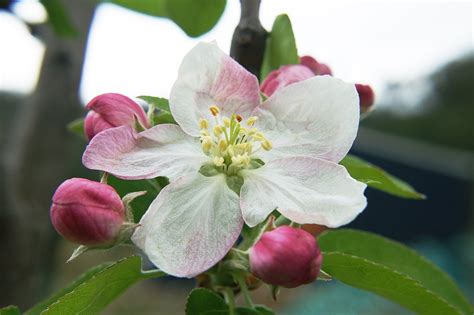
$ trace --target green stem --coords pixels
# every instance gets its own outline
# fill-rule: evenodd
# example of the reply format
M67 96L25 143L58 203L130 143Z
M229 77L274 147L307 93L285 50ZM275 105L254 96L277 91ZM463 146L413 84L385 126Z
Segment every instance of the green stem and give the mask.
M246 283L243 277L240 276L236 279L240 287L246 303L250 308L254 308L254 305L249 291Z
M100 180L100 183L105 184L107 184L108 179L108 175L110 175L106 172L103 172Z
M223 292L224 297L229 307L229 315L235 315L235 305L234 294L233 290L229 287L226 287Z
M149 270L143 271L141 272L143 281L144 280L147 279L149 279L161 277L166 275L166 273L158 269L153 269L155 270Z

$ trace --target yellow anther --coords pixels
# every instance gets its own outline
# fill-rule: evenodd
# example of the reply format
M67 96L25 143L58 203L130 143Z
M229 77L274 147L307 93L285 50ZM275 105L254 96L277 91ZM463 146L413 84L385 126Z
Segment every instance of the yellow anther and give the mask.
M258 119L258 117L254 116L250 117L247 121L247 126L251 127L252 126L253 126Z
M268 139L264 139L261 143L261 145L264 150L268 151L272 149L272 144Z
M212 142L212 138L209 136L205 136L203 137L202 138L202 142L201 144L203 151L207 153L211 148L213 143Z
M224 158L222 157L215 156L217 157L214 157L213 161L214 165L218 166L219 167L223 165L224 163Z
M209 124L207 120L206 119L202 119L202 117L199 121L199 128L202 130L207 130L209 126Z
M221 125L217 125L213 128L213 132L215 136L220 137L220 136L223 132L223 129Z
M227 117L223 117L222 121L223 121L225 127L228 128L230 127L230 119Z
M249 131L248 130L248 129L244 127L240 127L239 134L240 135L247 135Z
M221 139L218 144L218 148L220 152L224 152L227 148L227 142L223 139Z
M218 107L214 105L210 106L209 109L210 111L213 116L217 116L218 115L220 111Z
M255 128L253 128L248 131L249 136L252 136L258 133L258 130Z

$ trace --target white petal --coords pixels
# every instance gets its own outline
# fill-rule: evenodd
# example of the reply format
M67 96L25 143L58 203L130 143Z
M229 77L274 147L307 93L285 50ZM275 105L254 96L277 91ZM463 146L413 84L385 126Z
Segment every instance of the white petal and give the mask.
M237 194L230 190L226 184L224 175L219 175L212 177L204 177L198 173L185 176L172 183L163 189L142 218L140 222L141 226L137 229L132 238L133 242L142 249L156 266L169 274L180 277L192 277L205 271L222 259L236 241L240 233L243 223Z
M260 102L258 81L256 77L246 70L234 60L219 49L215 43L200 43L191 50L185 57L179 70L178 78L173 87L170 96L170 107L174 118L187 133L194 136L199 135L198 123L200 118L208 118L212 124L213 118L210 113L209 106L215 105L221 108L223 115L239 114L247 118Z
M363 194L366 185L351 178L345 168L335 163L329 161L307 157L294 157L274 160L257 169L243 171L244 181L241 191L241 207L245 222L250 226L254 226L262 221L275 209L291 220L301 224L310 223L325 225L329 227L337 227L351 222L366 206L366 199Z
M137 134L132 127L126 126L108 129L95 136L88 145L83 157L83 163L87 168L105 171L123 179L137 179L154 178L158 176L165 176L173 179L191 172L197 172L202 164L209 159L203 154L199 140L184 133L178 125L162 124Z
M278 91L257 108L255 114L260 117L257 127L263 130L264 134L273 143L273 149L267 152L261 152L261 157L264 161L291 156L308 156L338 162L347 154L356 136L359 122L359 98L354 85L346 83L336 78L329 76L316 76L307 80L290 85Z

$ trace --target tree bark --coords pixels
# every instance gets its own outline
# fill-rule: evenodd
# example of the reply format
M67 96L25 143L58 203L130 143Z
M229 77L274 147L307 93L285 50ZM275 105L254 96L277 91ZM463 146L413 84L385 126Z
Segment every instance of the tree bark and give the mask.
M49 221L49 209L52 195L56 187L65 179L72 176L80 168L80 157L85 143L67 131L66 124L80 116L83 110L78 97L86 39L96 3L91 0L85 1L62 1L80 33L78 38L60 38L53 34L51 27L47 25L38 28L39 35L46 45L46 51L38 85L36 91L26 99L15 120L9 136L5 158L6 170L6 202L0 223L3 240L0 263L2 274L2 283L0 287L0 305L15 304L24 309L29 307L47 294L48 277L51 273L54 255L54 242L56 235Z
M260 0L241 0L241 16L240 21L235 30L233 35L230 54L236 60L249 71L259 77L263 59L268 32L263 27L260 22L259 17Z

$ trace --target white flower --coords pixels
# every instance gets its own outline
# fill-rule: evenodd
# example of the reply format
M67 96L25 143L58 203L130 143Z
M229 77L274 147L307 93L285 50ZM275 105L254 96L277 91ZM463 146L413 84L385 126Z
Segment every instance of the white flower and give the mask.
M184 59L170 96L170 108L178 125L165 124L137 133L129 125L106 130L94 137L83 155L83 164L90 169L103 170L123 179L147 179L166 175L171 183L162 190L144 215L133 237L133 242L144 251L155 265L173 276L191 277L203 272L222 259L237 240L244 222L252 227L261 222L275 209L296 223L312 223L335 227L349 223L366 207L366 200L363 194L366 185L354 180L338 162L346 155L356 136L359 120L358 95L354 86L330 76L319 76L282 88L261 104L257 79L212 43L201 43L191 50Z

